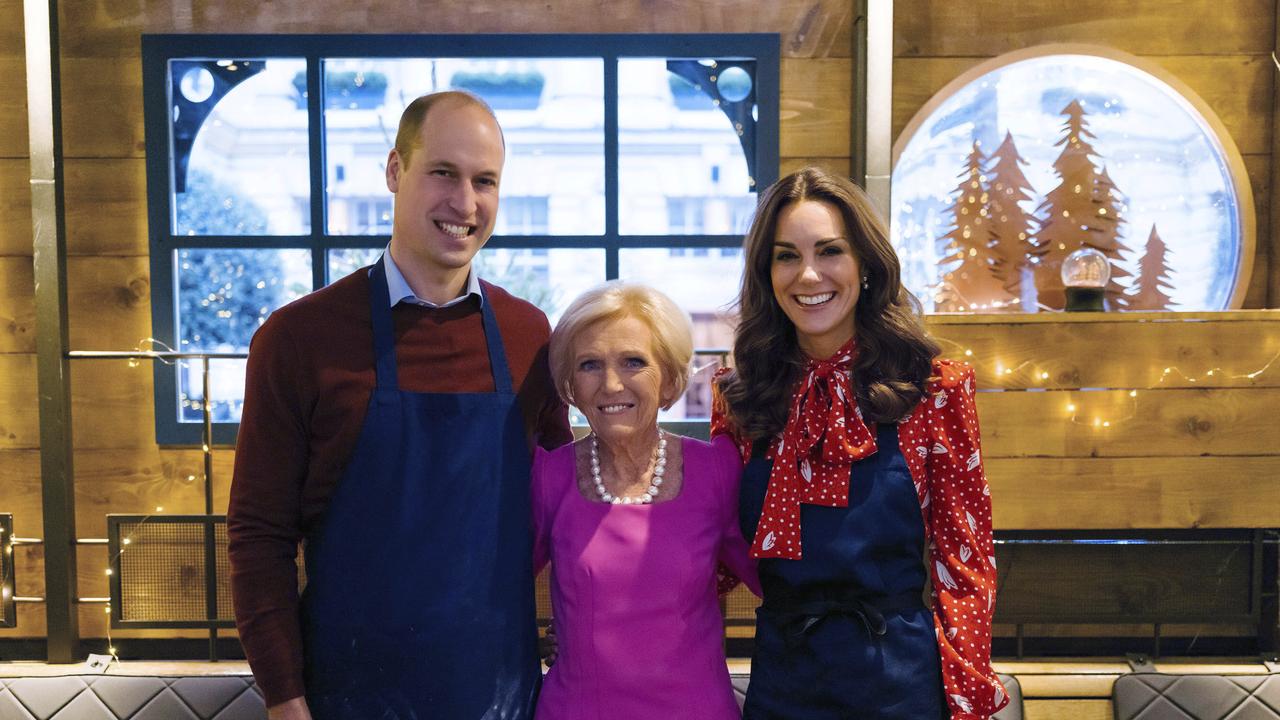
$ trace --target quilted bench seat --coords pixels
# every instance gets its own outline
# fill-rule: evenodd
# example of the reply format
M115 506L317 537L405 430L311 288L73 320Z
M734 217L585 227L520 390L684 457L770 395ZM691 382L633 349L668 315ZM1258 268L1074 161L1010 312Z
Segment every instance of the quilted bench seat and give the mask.
M93 675L65 675L42 677L0 677L0 720L263 720L266 715L264 703L251 677L246 675L150 676Z

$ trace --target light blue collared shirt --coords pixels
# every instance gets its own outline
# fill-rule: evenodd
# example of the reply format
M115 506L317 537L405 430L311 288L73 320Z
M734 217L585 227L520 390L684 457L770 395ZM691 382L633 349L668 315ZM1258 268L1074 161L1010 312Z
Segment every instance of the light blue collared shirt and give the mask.
M383 256L384 260L389 294L389 301L391 308L401 302L406 302L429 308L447 308L462 302L471 295L475 294L483 305L484 297L478 277L473 266L469 274L463 293L459 296L442 304L438 304L418 297L413 291L394 261L389 250L389 245Z

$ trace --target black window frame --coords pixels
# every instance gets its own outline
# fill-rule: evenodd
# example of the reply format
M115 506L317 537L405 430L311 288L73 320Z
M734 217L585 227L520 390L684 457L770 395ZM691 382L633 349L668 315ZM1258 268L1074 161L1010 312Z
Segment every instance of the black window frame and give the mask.
M757 192L776 180L779 166L780 35L768 33L733 34L561 34L395 35L200 35L162 34L142 36L142 56L153 337L166 346L178 348L176 251L183 248L304 249L312 253L312 290L328 284L327 251L338 248L385 248L391 235L328 235L324 198L327 166L324 154L324 100L322 88L322 62L330 57L384 59L412 57L487 58L587 58L603 60L604 111L605 228L601 235L493 235L485 247L525 249L577 248L604 249L606 280L619 277L619 251L634 248L740 248L741 235L622 235L619 231L619 163L618 60L630 58L706 58L755 60L755 150L748 159ZM310 189L310 232L302 235L184 236L175 234L172 219L170 59L273 58L303 58L306 63ZM201 445L202 424L178 422L178 368L157 362L154 369L157 442L162 445ZM234 444L238 423L213 423L213 442L218 445Z

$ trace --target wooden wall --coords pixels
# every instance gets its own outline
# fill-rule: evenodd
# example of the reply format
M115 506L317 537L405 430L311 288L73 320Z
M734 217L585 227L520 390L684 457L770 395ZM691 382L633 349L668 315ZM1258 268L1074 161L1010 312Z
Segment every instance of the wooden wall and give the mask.
M147 32L288 33L333 32L776 32L782 35L781 155L784 172L813 161L844 172L849 169L852 0L699 0L614 0L603 13L598 2L573 0L551 3L498 0L442 0L428 5L392 0L66 0L61 11L71 345L78 350L130 350L151 334L139 36ZM1093 41L1154 58L1201 93L1220 115L1246 157L1259 211L1259 256L1247 303L1256 308L1273 302L1269 219L1273 24L1273 0L1243 0L1225 5L1207 0L1083 1L1066 6L1046 0L954 3L937 0L900 0L896 4L893 122L897 133L936 89L987 56L1045 41ZM1098 497L1118 500L1091 517L1111 528L1138 525L1179 527L1253 521L1275 505L1197 504L1195 487L1205 475L1244 477L1226 488L1232 504L1276 468L1273 456L1259 458L1227 426L1270 438L1262 414L1275 389L1242 382L1210 393L1188 385L1140 400L1141 418L1104 435L1060 420L1061 393L984 395L981 406L990 439L992 483L1001 497L996 523L1010 528L1063 522L1052 503L1083 504L1072 492L1081 472L1099 477ZM0 0L0 512L13 512L18 536L40 537L38 430L21 0ZM120 361L74 361L72 376L78 535L104 537L106 512L201 512L200 455L194 450L160 448L154 442L151 371ZM1072 360L1040 358L1048 344L1073 340L1072 326L980 318L939 324L942 335L979 353L979 370L990 387L993 364L1007 357L1033 358L1050 372L1069 374L1054 387L1079 387L1093 365L1127 340L1123 322L1098 336ZM80 550L81 597L106 596L105 548L93 546ZM28 546L16 549L20 596L40 596L43 591L40 548ZM1249 350L1248 332L1276 332L1269 319L1229 328L1191 337ZM1152 355L1128 355L1130 368L1172 352L1207 362L1206 347L1173 338ZM0 638L43 635L43 607L23 604L18 629L0 631ZM225 509L232 451L220 449L215 467L217 510ZM81 612L81 632L88 638L107 634L102 606L86 605ZM1158 502L1129 507L1134 473ZM1090 395L1088 401L1120 409L1128 401L1114 391ZM1145 433L1170 433L1164 444L1148 444ZM1045 427L1033 436L1018 431L1028 424ZM1174 482L1178 493L1159 493L1165 482ZM1120 387L1148 387L1132 377ZM1215 464L1214 455L1232 456L1228 464ZM1166 448L1179 451L1151 460Z

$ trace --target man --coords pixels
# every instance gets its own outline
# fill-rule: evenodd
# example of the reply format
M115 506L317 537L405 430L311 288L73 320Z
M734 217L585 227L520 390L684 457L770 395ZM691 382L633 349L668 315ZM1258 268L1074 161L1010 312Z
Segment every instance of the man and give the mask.
M240 638L273 719L530 718L539 676L535 645L528 498L530 452L535 442L551 448L571 439L564 405L558 400L547 370L548 322L536 307L476 278L471 261L494 229L505 144L492 110L472 95L450 91L417 98L405 111L386 168L387 187L395 196L392 240L381 262L275 311L252 340L228 518L232 587ZM308 584L298 599L295 559L298 542L304 541Z

